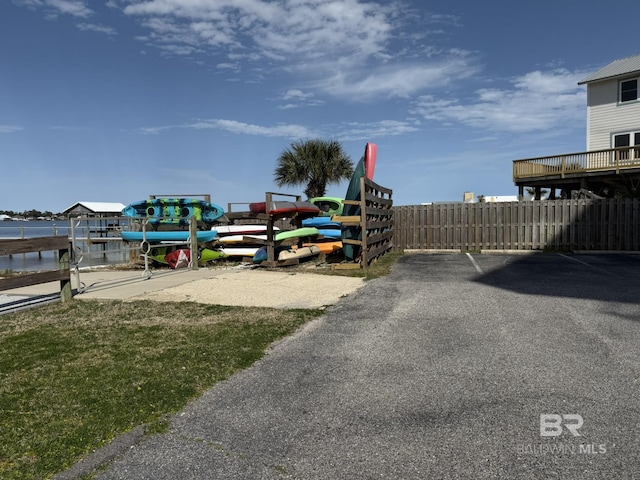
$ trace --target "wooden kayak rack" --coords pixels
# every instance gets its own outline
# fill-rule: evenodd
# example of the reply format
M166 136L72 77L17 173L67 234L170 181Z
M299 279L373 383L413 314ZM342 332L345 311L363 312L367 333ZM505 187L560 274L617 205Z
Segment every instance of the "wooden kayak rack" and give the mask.
M277 260L275 252L276 246L275 233L274 226L277 221L289 218L291 223L294 228L302 228L302 222L297 213L287 213L276 215L266 213L254 213L250 211L244 211L232 212L233 205L249 205L249 202L235 203L228 203L228 208L226 216L232 224L239 220L257 220L264 221L267 227L266 234L266 240L259 242L266 246L267 252L267 260L260 263L261 266L272 267L292 266L299 264L299 259L290 259L281 261ZM266 192L265 197L265 203L267 211L273 200L274 196L292 197L296 201L301 201L302 197L299 195L288 194L276 192ZM252 259L243 259L246 261L252 261Z
M379 258L391 250L393 234L393 209L392 190L381 186L363 176L360 180L360 200L344 200L343 204L358 206L359 215L341 216L335 215L331 217L332 221L341 222L343 227L355 227L357 232L356 238L351 239L343 238L342 242L360 247L360 252L354 262L342 263L332 265L332 269L358 269L368 267Z
M343 227L355 227L357 232L356 238L350 239L342 239L343 243L359 246L359 254L355 261L333 264L331 269L358 269L367 267L391 250L393 235L393 209L392 190L379 185L363 176L360 180L360 200L344 200L343 204L357 206L359 214L346 216L338 215L333 215L330 220L341 223ZM254 213L250 211L241 211L233 212L233 205L250 205L246 203L228 203L228 208L226 216L231 223L244 220L260 220L267 224L266 239L262 242L267 248L267 260L259 264L268 267L275 267L295 265L299 263L298 259L278 261L275 253L276 245L274 227L275 223L288 217L293 228L302 228L302 222L297 213L290 213L278 215L270 215L266 213ZM274 196L292 197L297 201L301 201L301 196L274 192L265 192L265 205L270 206Z

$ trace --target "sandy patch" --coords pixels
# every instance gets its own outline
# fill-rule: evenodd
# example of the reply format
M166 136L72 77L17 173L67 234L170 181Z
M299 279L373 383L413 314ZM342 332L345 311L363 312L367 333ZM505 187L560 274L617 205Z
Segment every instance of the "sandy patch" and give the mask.
M228 271L217 275L213 278L197 280L161 290L134 296L129 300L180 301L192 301L202 303L227 305L284 308L318 308L336 303L343 296L351 293L364 285L364 280L360 278L322 275L307 273L294 273L254 270L248 271Z

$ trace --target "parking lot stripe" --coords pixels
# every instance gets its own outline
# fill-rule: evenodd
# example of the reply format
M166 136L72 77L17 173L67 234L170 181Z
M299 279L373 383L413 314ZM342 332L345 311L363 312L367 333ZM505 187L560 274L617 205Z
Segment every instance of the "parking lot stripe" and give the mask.
M558 253L557 255L561 256L562 257L587 266L597 271L608 275L617 277L621 278L621 276L613 273L604 269L600 268L583 261L567 255Z
M474 267L479 274L484 274L484 272L480 266L478 264L471 254L467 252L466 254L472 263Z

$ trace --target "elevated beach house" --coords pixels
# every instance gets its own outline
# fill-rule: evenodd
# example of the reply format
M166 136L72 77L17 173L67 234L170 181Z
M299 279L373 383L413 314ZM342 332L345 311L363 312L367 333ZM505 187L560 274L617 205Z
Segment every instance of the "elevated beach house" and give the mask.
M551 190L549 198L556 198L556 190L560 190L562 198L568 198L577 191L589 196L611 197L616 196L640 196L640 98L638 89L640 81L640 54L615 61L577 83L587 85L587 151L546 157L513 161L513 179L519 190L519 198L523 199L525 187L533 188L539 200L542 188Z

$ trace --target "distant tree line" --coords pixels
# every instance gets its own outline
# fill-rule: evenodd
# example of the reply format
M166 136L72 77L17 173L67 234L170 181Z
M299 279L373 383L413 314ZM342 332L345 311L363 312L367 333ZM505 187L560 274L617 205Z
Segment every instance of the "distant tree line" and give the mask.
M30 210L26 210L22 212L18 212L10 210L0 210L0 214L7 215L11 217L34 218L43 217L52 217L61 215L59 214L55 214L50 211L41 211L32 209Z

